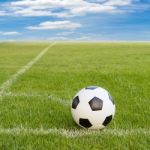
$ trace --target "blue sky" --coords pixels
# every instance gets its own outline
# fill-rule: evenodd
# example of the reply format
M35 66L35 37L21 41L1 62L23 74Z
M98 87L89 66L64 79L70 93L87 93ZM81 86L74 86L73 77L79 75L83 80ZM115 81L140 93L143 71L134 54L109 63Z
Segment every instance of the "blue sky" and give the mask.
M0 40L65 40L102 41L150 41L150 0L16 0L0 0Z

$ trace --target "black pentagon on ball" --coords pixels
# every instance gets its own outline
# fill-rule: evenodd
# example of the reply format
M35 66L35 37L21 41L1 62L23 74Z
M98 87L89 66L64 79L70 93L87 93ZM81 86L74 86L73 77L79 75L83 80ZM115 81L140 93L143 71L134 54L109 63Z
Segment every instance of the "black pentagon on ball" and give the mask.
M77 95L73 100L72 104L72 108L75 109L76 109L80 101L79 102L79 97Z
M114 105L114 101L111 95L110 94L109 92L108 94L109 98L112 102Z
M106 118L103 123L104 126L106 126L110 123L112 119L112 115L111 115L107 117Z
M100 99L96 97L95 97L89 101L89 104L93 112L94 111L102 110L103 105L103 101Z
M90 90L94 90L99 87L96 86L89 86L84 89Z
M79 120L79 124L84 127L86 128L90 128L92 125L88 119L86 119L80 118Z

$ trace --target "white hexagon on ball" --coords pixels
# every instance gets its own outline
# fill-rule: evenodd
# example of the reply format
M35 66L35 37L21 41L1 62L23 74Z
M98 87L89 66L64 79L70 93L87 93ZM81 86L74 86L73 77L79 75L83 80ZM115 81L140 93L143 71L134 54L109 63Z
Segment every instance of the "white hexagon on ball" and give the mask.
M115 105L111 96L108 91L100 87L94 86L90 86L81 90L77 93L73 99L71 108L72 116L75 122L80 126L84 128L93 129L102 129L106 127L111 121L113 118L115 114Z

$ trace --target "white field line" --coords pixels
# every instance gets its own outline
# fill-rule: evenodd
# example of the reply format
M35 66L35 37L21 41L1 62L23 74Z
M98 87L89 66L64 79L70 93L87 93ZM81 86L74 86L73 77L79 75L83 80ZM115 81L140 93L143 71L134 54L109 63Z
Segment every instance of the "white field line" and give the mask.
M91 130L79 129L81 130L73 129L67 129L59 128L61 129L55 128L44 129L42 128L34 128L36 129L28 128L21 127L19 128L0 128L0 135L4 134L9 135L43 135L48 135L53 134L58 136L62 136L68 138L72 138L85 136L92 135L106 135L111 136L109 135L121 137L132 136L136 136L140 135L145 136L150 136L150 130L148 129L138 128L140 129L113 129L95 130Z
M51 100L59 104L66 106L70 106L71 105L71 101L69 100L62 99L57 97L53 95L44 94L34 93L15 93L7 92L9 93L4 93L3 96L16 97L25 97L29 98L36 97L34 98L38 97L42 99L42 100L47 99L47 100Z
M51 44L43 50L32 60L24 66L13 75L6 81L0 86L0 98L8 89L9 91L9 89L13 83L14 82L18 79L17 78L23 74L31 68L44 54L52 47L57 43L55 42Z

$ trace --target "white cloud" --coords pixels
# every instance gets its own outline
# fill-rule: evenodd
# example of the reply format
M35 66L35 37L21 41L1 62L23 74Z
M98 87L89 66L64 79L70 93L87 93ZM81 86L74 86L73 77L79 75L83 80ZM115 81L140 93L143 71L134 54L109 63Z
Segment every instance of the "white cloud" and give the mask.
M64 29L74 30L80 27L82 27L82 26L81 24L69 21L55 21L53 22L49 21L45 21L47 22L43 22L36 26L28 26L27 29L30 30L66 30Z
M137 4L133 2L139 2L139 0L19 0L17 1L9 2L5 2L2 4L0 4L0 7L3 8L0 12L0 16L8 15L15 16L25 16L29 17L36 16L51 16L61 18L80 16L85 15L89 13L112 13L129 12L133 12L139 10L145 10L149 9L150 5L148 4ZM123 8L125 5L125 9Z
M5 16L6 14L6 12L2 11L0 11L0 16Z
M75 38L71 37L61 36L58 36L54 37L50 37L45 40L53 40L58 41L56 40L61 41L86 41L93 40L88 36L86 36L74 37Z
M108 5L104 6L94 6L90 7L92 6L87 6L75 8L71 10L72 14L84 15L88 13L100 13L104 12L111 13L117 10L116 9L116 8L112 6L106 6Z
M67 31L69 32L64 32L56 34L59 36L67 36L71 35L75 33L74 31Z
M59 37L55 36L57 37L50 37L46 39L49 40L54 40L57 41L55 40L62 41L67 41L71 40L71 38L63 36L57 36Z
M87 36L82 36L77 38L74 40L81 41L85 41L92 40L91 37Z
M10 31L12 32L0 32L0 35L8 36L11 35L19 35L21 33L14 31Z
M8 8L9 6L12 10L12 14L14 15L31 16L48 16L63 17L67 17L76 16L85 15L88 13L110 13L119 12L119 6L122 6L131 5L133 0L95 0L91 1L81 0L23 0L19 1L16 1L9 3ZM59 9L59 12L56 11Z
M74 15L67 12L53 12L49 10L44 9L40 9L26 8L22 8L24 9L17 8L19 9L15 9L14 14L15 15L19 15L29 17L35 16L33 17L42 16L51 16L60 18L73 16Z
M114 6L121 6L128 5L132 4L133 0L109 0L104 3L105 5Z
M24 16L52 16L52 13L48 11L39 10L35 10L28 8L25 9L17 10L14 12L14 14Z

